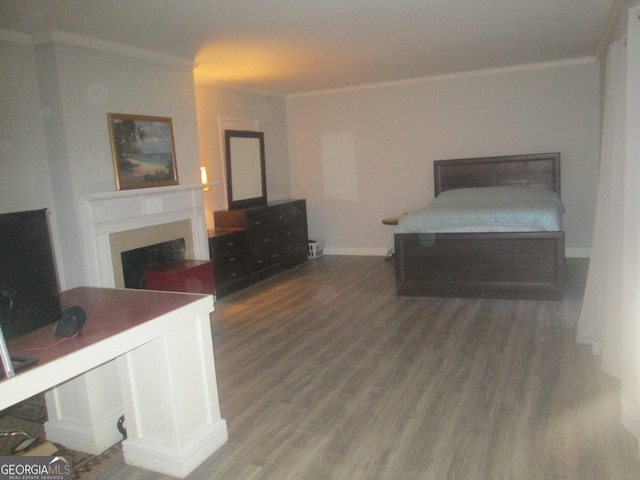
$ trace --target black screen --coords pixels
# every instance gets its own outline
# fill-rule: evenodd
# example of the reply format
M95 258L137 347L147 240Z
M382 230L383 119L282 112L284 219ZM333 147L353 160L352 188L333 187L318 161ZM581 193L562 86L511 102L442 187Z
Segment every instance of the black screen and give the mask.
M0 325L6 340L22 335L57 321L62 316L55 267L49 233L46 209L30 211L0 214Z

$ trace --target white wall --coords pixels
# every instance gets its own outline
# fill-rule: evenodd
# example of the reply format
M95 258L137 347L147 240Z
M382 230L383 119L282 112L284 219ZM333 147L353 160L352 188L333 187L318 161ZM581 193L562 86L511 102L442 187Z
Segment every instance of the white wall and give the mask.
M326 253L380 254L386 252L394 229L381 225L381 219L423 207L433 198L433 161L439 159L550 152L562 152L562 192L567 211L564 221L568 255L582 256L589 252L597 186L599 150L599 67L595 60L466 74L314 94L289 96L287 100L287 118L293 195L308 198L310 238L326 238Z
M272 200L290 197L291 193L287 133L286 106L284 97L278 96L263 95L201 84L196 84L195 89L198 128L202 165L207 167L210 181L222 181L221 185L205 195L205 206L207 213L207 229L213 229L213 211L226 208L224 165L225 161L220 144L224 144L224 137L219 128L219 117L257 121L260 131L264 131L265 145L265 163L268 200Z
M33 49L27 37L4 32L0 32L0 73L0 172L0 213L46 208L50 212L48 216L59 275L63 277L63 267L59 251L60 242L48 161L38 86L37 74Z
M116 189L107 118L108 112L163 116L172 118L178 176L181 184L193 184L199 182L199 154L191 64L170 64L58 42L36 46L36 61L39 71L43 108L50 113L45 117L45 130L48 140L48 154L57 209L66 213L58 216L61 228L62 251L66 279L69 285L82 285L88 275L80 258L81 240L78 206L78 195L100 191L112 191Z
M74 192L78 194L90 192L115 190L116 186L107 118L107 112L138 114L171 117L172 123L179 181L183 184L193 184L199 182L199 155L192 70L190 65L172 65L71 45L55 44L55 55L68 157Z
M39 98L37 94L37 79L32 47L25 43L0 41L0 64L4 66L0 70L0 84L2 88L0 92L0 134L0 212L46 208L53 206L53 201L49 177L49 172Z
M4 151L11 150L11 155L2 154L2 177L11 187L0 191L0 208L6 212L44 206L50 208L58 222L54 245L56 249L61 288L69 288L86 283L87 275L81 252L82 241L79 223L78 200L80 195L101 191L114 191L116 187L107 119L108 112L164 116L172 118L178 172L180 184L198 184L200 160L192 67L189 62L161 61L58 41L42 43L34 47L0 40L2 68L2 89L15 95L15 105L3 112L3 122L0 131ZM33 187L34 178L25 175L25 171L39 171L40 189ZM10 102L3 97L3 107ZM19 197L14 192L28 192Z

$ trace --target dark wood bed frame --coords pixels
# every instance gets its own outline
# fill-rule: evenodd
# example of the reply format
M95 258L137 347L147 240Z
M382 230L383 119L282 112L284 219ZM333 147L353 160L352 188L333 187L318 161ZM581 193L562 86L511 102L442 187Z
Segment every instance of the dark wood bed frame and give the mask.
M398 295L419 296L560 300L564 297L565 264L564 243L564 231L552 232L480 233L411 233L395 234L396 287ZM435 196L449 189L492 186L524 186L549 189L560 193L560 153L476 158L434 161Z

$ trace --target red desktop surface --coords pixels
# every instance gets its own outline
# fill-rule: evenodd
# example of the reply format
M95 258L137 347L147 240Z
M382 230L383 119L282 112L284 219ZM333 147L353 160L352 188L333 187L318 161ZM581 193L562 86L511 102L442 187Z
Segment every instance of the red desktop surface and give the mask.
M80 306L85 310L87 319L81 333L72 337L59 338L53 335L54 323L27 334L8 341L9 352L19 357L34 357L39 359L38 366L105 340L112 336L138 326L167 312L181 307L202 298L195 295L172 294L165 292L156 292L133 289L122 289L79 287L60 293L60 299L63 306L75 304Z

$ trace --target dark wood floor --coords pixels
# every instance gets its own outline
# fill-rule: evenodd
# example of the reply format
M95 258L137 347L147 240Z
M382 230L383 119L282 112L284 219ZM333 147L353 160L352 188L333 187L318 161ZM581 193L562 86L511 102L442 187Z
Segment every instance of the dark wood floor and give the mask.
M304 266L220 300L212 317L216 364L223 417L228 421L229 441L189 477L193 479L291 480L296 479L450 479L523 480L530 479L623 480L640 479L640 468L635 441L619 424L619 383L602 373L588 346L575 344L575 330L586 273L585 260L570 260L566 300L559 302L396 297L394 287L394 265L378 257L325 256L309 261ZM127 466L119 459L93 477L98 480L169 478Z

